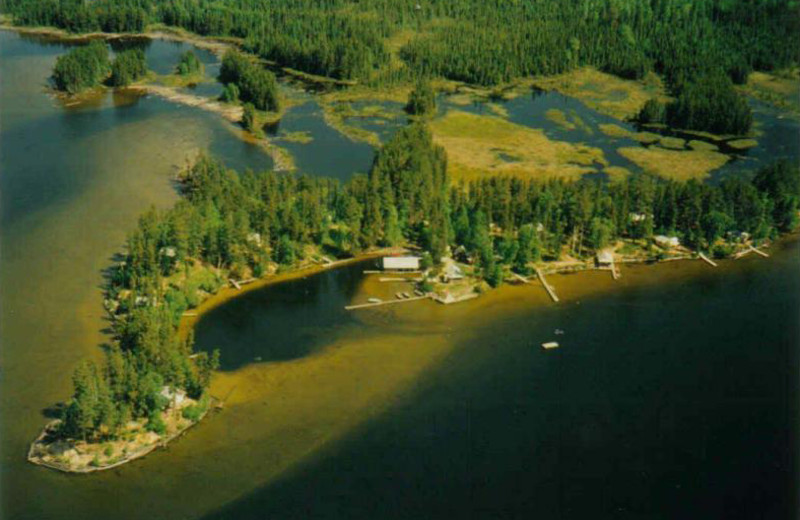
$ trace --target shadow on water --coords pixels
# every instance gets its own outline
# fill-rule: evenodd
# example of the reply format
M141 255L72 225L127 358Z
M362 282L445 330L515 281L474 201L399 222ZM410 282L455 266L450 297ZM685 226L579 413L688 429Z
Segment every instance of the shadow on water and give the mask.
M233 370L255 361L284 361L302 357L331 342L338 332L348 325L357 323L353 315L344 309L354 295L363 276L364 262L266 287L243 295L204 314L195 327L196 348L201 351L210 351L216 348L222 348L221 365L222 370Z
M798 358L796 346L800 340L796 313L800 300L797 242L767 270L757 262L678 283L628 288L553 309L538 309L481 325L476 334L464 338L450 356L420 383L416 392L324 454L300 466L277 481L209 515L206 519L307 518L532 518L555 519L614 518L765 518L790 520L796 512L798 425ZM533 339L558 325L566 329L560 350L544 353Z

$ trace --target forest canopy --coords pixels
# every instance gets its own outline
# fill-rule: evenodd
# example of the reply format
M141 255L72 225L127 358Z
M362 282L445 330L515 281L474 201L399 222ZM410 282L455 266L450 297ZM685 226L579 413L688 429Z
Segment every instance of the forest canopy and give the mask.
M639 79L651 71L663 76L677 101L669 120L688 128L726 133L742 133L749 128L747 110L731 86L745 81L750 70L771 71L800 64L796 35L800 33L800 10L796 1L776 0L536 0L521 2L502 0L459 0L450 2L370 0L98 0L88 3L77 0L1 0L0 5L18 24L55 26L76 32L101 31L142 31L149 23L164 23L201 34L242 38L245 49L279 64L310 73L378 85L413 81L420 77L440 77L483 85L494 85L522 77L563 73L585 64L624 78ZM731 117L708 115L710 111L732 104ZM702 86L712 79L714 88Z

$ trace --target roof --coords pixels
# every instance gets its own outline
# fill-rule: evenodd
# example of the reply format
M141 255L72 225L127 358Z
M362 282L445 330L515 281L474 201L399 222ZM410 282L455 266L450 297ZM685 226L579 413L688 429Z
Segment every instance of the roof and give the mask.
M657 235L653 238L657 243L661 243L668 244L676 246L680 244L678 237L672 236Z
M405 269L416 270L420 268L420 258L413 256L404 256L400 257L387 257L383 258L383 269Z
M609 250L602 250L597 253L597 258L598 262L603 263L612 263L613 261L613 255L611 251Z
M446 267L444 271L447 276L452 279L456 279L463 278L464 274L460 267L454 263L449 263Z

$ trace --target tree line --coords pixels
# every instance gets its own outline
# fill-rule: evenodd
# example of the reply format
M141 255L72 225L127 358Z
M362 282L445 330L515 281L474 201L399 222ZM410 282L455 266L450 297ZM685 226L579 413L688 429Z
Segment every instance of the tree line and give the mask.
M2 11L10 13L18 24L52 25L74 31L140 31L146 23L161 22L205 35L231 36L244 39L244 48L266 59L310 73L377 84L435 76L484 85L494 85L522 77L562 73L587 64L624 78L640 79L653 72L663 75L677 103L667 111L667 123L690 129L742 134L749 129L749 108L732 87L745 81L750 70L774 70L799 64L800 51L794 43L800 24L796 1L771 0L531 0L523 3L500 0L460 0L448 2L397 2L381 0L140 0L82 2L78 0L0 0ZM412 34L399 50L404 68L393 67L387 39L406 32Z

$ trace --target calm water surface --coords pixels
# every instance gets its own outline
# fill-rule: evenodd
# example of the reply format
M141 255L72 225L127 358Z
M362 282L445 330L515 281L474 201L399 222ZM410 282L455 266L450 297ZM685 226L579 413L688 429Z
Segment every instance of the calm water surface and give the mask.
M42 91L53 63L65 47L38 43L0 30L0 256L0 345L0 517L5 519L274 518L793 518L797 485L798 315L800 311L800 249L796 240L768 259L750 258L711 269L700 263L629 269L615 285L606 278L559 277L553 281L565 300L555 307L533 288L507 288L463 306L414 305L380 312L346 313L342 305L382 289L356 265L256 291L213 310L196 327L199 348L222 348L224 365L214 390L231 397L228 406L164 451L109 472L76 478L26 464L25 449L47 420L44 410L69 395L71 371L80 360L101 355L98 345L105 340L101 292L102 272L141 212L150 206L167 207L177 199L170 180L188 155L207 148L237 168L270 168L271 162L260 150L241 141L219 117L150 97L133 99L110 94L87 106L66 108ZM147 47L148 58L165 55L150 67L171 66L184 47L156 40ZM317 108L310 102L290 128L311 130ZM563 328L562 349L545 353L537 346ZM585 284L601 291L587 297Z

